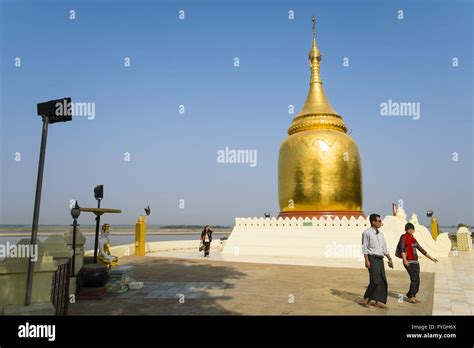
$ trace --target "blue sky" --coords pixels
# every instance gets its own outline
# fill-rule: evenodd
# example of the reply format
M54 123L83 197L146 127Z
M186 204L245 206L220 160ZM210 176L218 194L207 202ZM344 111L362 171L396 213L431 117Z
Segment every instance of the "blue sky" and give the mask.
M363 167L364 211L390 215L392 202L402 201L409 216L413 211L426 223L425 211L432 208L442 224L473 223L472 5L470 1L135 1L1 1L1 189L0 223L31 223L42 121L36 114L36 103L69 95L73 101L95 103L95 118L75 117L72 122L51 125L49 131L40 220L42 224L70 223L69 201L77 198L81 206L94 206L93 186L104 183L106 196L101 206L122 209L125 213L107 218L110 223L132 224L147 204L152 208L149 224L232 224L234 217L261 216L267 211L278 215L277 182L278 150L294 115L288 114L288 105L294 105L296 114L304 103L309 81L308 53L311 43L311 15L317 15L317 41L323 57L321 71L325 92L334 109L343 117L360 149ZM380 116L380 103L390 100L421 103L421 118ZM225 148L258 150L258 166L217 163L217 151ZM93 223L92 216L83 215L80 223ZM124 67L124 57L131 57L131 67ZM178 114L179 105L185 105L185 115ZM69 19L69 10L75 10L76 20ZM403 10L404 20L397 19L397 10ZM343 67L343 57L349 57L349 67ZM458 58L459 67L452 67L453 56ZM185 11L185 20L178 19L180 9ZM240 59L240 67L234 67L234 56ZM21 67L14 67L17 56L21 59ZM294 10L295 19L288 19L289 10ZM130 161L123 161L125 152L130 153ZM179 199L184 199L184 210L179 207ZM15 161L16 152L21 153L21 161ZM458 153L458 161L453 161L453 152Z

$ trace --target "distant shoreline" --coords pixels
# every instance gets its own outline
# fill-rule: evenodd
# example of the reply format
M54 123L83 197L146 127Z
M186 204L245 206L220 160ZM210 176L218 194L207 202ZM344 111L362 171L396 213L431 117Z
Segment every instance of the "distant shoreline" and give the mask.
M154 235L167 235L172 236L187 235L191 236L200 234L202 230L203 226L193 225L162 225L148 225L146 234L151 236ZM12 225L4 224L0 226L0 237L31 237L31 225ZM40 225L38 229L38 236L61 235L65 232L73 228L69 225ZM126 236L135 234L135 225L111 225L111 235L119 235ZM222 234L229 234L233 231L233 226L226 226L220 225L212 226L211 227L215 233ZM95 225L81 225L79 228L83 235L88 236L95 235ZM442 233L446 232L453 235L457 229L457 226L442 226L440 229Z
M148 224L146 227L156 229L171 229L175 230L180 229L203 229L205 225L158 225ZM33 226L26 224L0 224L0 230L23 229L31 229ZM41 224L38 226L39 230L44 229L49 229L68 228L72 225L68 224ZM112 224L112 227L119 229L130 228L134 228L136 224ZM234 226L220 225L209 225L214 229L224 229L231 228ZM95 224L79 224L84 228L95 228Z
M171 230L176 230L203 229L204 225L150 225L150 224L146 227L150 229ZM32 226L27 224L0 224L0 232L8 230L9 231L16 229L21 230L31 230ZM68 224L46 224L44 225L39 225L39 230L50 229L61 229L65 228L67 229L72 225ZM134 229L136 224L112 224L112 228L117 230L130 229ZM232 229L235 225L210 225L213 230L218 229ZM84 229L95 229L95 224L79 224ZM439 228L444 229L450 229L457 228L459 225L445 225L443 226L439 226ZM466 224L470 230L474 225Z

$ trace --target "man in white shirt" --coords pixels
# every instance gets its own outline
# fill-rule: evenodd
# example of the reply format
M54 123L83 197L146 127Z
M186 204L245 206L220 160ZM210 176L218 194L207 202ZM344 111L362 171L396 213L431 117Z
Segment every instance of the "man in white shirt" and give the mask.
M364 305L368 307L371 300L375 301L375 305L380 308L387 308L386 304L387 300L388 287L383 260L385 255L388 259L388 263L389 267L393 268L392 260L388 252L386 243L383 234L379 229L382 225L382 220L378 214L371 214L369 218L371 225L371 227L365 230L362 235L362 253L364 254L365 262L365 266L369 271L370 282L364 295Z

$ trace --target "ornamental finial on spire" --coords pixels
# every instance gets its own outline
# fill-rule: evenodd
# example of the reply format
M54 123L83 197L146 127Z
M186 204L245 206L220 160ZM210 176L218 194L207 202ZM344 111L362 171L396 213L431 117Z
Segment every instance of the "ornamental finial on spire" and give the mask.
M316 43L315 24L316 20L314 14L312 17L312 32L313 36L312 45L311 49L309 53L309 59L311 64L314 61L318 61L318 63L321 59L321 55Z

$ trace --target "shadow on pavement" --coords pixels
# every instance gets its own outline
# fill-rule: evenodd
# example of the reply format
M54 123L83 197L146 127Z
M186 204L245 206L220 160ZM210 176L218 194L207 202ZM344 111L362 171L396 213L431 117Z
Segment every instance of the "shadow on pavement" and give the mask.
M225 295L225 289L230 289L234 287L234 282L247 275L231 267L187 260L144 257L128 257L120 263L135 266L134 280L145 282L145 286L138 294L131 291L122 296L120 294L110 293L102 300L79 300L69 306L69 315L227 315L238 314L224 308L219 302L231 300L233 298ZM169 282L183 285L187 283L208 283L219 284L222 288L222 292L212 293L204 298L195 298L191 295L183 298L158 298L152 296L153 288L147 285L155 283Z

